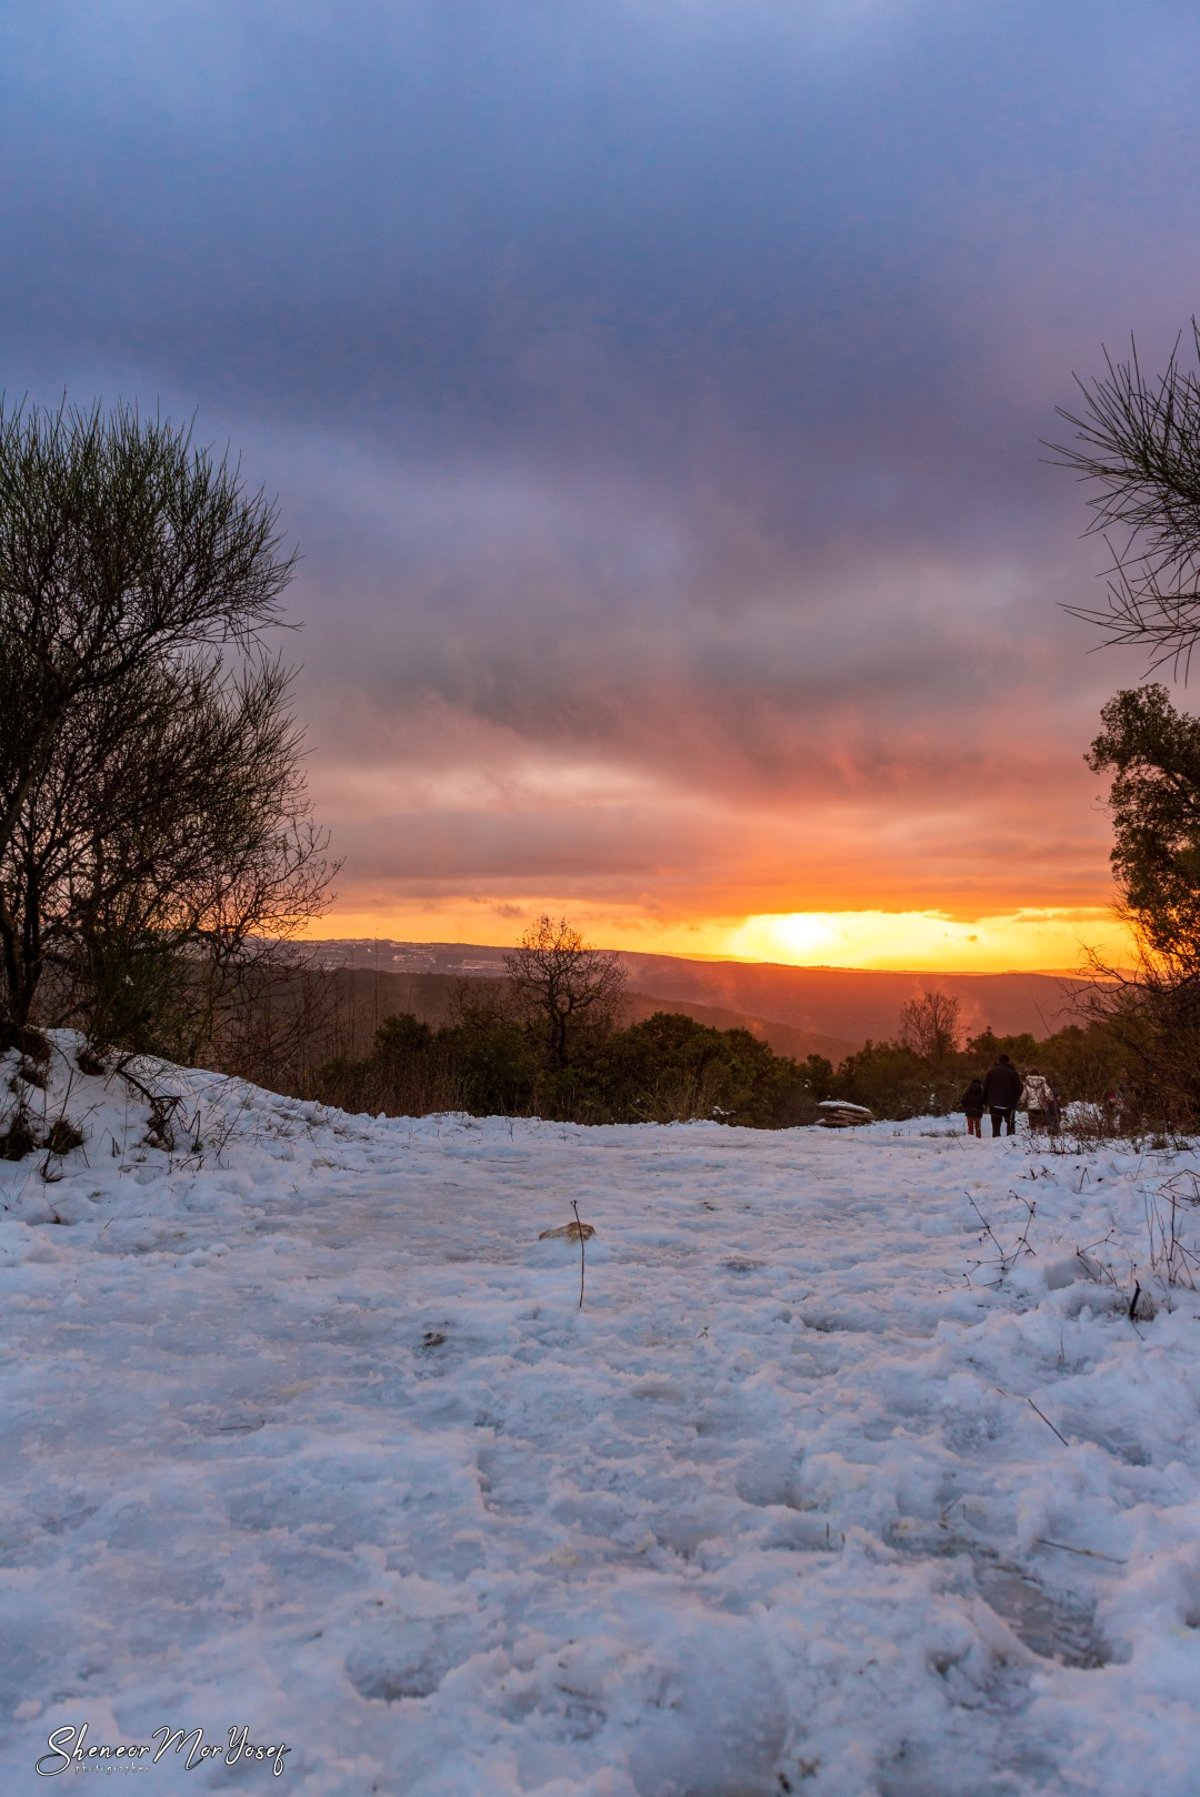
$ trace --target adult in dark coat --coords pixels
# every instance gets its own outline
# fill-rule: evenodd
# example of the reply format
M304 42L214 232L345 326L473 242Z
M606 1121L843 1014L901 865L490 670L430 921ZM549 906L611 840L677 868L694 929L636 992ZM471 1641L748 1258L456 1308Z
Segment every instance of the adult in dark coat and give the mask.
M1015 1110L1020 1099L1024 1083L1007 1054L1001 1053L997 1061L986 1073L983 1084L985 1101L990 1111L993 1138L1000 1136L1002 1122L1006 1123L1006 1134L1015 1135Z

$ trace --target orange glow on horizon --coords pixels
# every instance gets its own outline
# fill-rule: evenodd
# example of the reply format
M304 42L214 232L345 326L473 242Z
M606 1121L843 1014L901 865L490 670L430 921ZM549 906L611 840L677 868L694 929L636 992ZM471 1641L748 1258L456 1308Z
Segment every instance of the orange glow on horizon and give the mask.
M803 965L823 965L881 970L922 970L952 972L1073 971L1082 969L1090 948L1112 963L1129 960L1129 935L1110 911L1098 908L1040 908L962 919L940 912L890 912L879 910L751 916L732 936L731 946L740 958Z
M689 920L660 918L633 906L607 906L569 896L512 900L448 900L433 903L381 904L368 910L336 910L323 919L314 937L513 946L540 913L567 917L589 943L632 952L789 965L935 972L1080 971L1091 948L1113 965L1129 962L1129 935L1110 910L1098 907L1032 908L965 918L934 911L856 910L762 914Z

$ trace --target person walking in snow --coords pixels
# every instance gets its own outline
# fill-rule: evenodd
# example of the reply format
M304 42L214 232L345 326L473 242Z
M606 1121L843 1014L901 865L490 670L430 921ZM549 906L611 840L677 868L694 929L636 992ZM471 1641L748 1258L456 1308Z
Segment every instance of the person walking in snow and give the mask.
M1122 1130L1127 1101L1125 1088L1127 1077L1123 1069L1118 1075L1113 1087L1105 1093L1103 1102L1104 1125L1106 1134L1119 1135Z
M983 1083L984 1098L990 1113L993 1139L1000 1136L1002 1121L1006 1126L1006 1134L1015 1135L1015 1109L1020 1100L1024 1082L1006 1053L1001 1053L996 1063L987 1071Z
M1047 1119L1047 1127L1049 1135L1056 1136L1060 1133L1064 1106L1064 1094L1056 1083L1051 1088L1052 1103Z
M1026 1075L1020 1103L1027 1111L1031 1130L1047 1126L1055 1109L1054 1094L1046 1078L1036 1069L1030 1069Z
M976 1075L960 1098L960 1106L966 1115L968 1134L977 1137L982 1137L981 1122L986 1105L982 1080Z

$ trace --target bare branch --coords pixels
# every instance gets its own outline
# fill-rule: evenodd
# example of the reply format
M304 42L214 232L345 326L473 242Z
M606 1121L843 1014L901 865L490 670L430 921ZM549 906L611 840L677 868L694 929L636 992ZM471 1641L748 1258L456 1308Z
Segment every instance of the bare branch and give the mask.
M1162 375L1155 379L1143 371L1134 342L1127 361L1117 361L1105 350L1105 375L1091 380L1075 379L1082 403L1078 412L1056 407L1059 416L1076 431L1073 444L1048 443L1054 464L1068 469L1094 488L1087 502L1093 515L1085 534L1101 534L1109 551L1106 603L1098 607L1066 607L1073 614L1100 627L1108 643L1141 644L1150 651L1150 668L1167 665L1186 677L1200 632L1200 375L1182 364L1178 338ZM1200 361L1200 326L1192 319L1193 348Z

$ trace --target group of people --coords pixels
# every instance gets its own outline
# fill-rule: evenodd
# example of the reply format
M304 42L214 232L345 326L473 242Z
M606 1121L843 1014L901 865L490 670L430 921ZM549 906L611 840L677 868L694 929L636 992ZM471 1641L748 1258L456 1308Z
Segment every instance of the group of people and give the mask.
M1016 1112L1020 1107L1026 1110L1031 1128L1045 1128L1051 1134L1057 1133L1061 1121L1062 1098L1036 1068L1021 1076L1006 1053L1000 1053L996 1062L982 1078L973 1078L959 1102L967 1118L968 1134L981 1137L984 1111L990 1114L993 1137L999 1137L1004 1130L1009 1136L1016 1133Z

